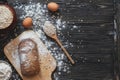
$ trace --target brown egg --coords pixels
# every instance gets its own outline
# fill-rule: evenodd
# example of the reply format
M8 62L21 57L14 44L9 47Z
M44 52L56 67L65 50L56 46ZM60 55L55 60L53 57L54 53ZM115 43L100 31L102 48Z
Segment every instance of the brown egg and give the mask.
M28 17L24 19L22 23L25 28L31 28L33 23L32 20L32 18Z
M58 10L59 6L58 4L54 2L50 2L50 4L49 2L47 6L50 11L54 12Z

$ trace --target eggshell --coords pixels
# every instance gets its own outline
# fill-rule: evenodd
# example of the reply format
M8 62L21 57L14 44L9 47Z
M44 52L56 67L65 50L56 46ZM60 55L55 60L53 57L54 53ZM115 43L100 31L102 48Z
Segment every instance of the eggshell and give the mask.
M58 4L54 2L50 2L50 4L49 2L47 6L50 11L54 12L58 10L59 9L59 5Z
M24 19L22 23L23 25L23 27L27 28L31 28L33 23L32 20L32 18L28 17Z

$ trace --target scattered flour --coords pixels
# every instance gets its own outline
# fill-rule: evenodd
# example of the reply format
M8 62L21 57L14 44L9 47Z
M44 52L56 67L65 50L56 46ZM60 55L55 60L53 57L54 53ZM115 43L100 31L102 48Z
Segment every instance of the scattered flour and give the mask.
M30 3L26 4L20 4L15 6L14 8L17 10L23 11L22 12L20 16L20 20L23 20L24 18L30 16L28 17L32 17L33 21L33 29L40 38L45 44L52 54L56 60L57 62L57 71L55 72L53 78L54 76L54 80L60 80L59 77L62 73L60 72L70 73L70 69L69 64L68 64L63 61L67 60L66 56L64 54L60 48L61 47L58 47L54 41L52 41L46 37L45 33L43 32L43 28L45 21L51 21L51 23L53 23L56 27L58 36L58 38L60 34L61 35L63 36L59 38L62 39L64 39L64 35L61 32L62 30L66 28L66 22L64 21L62 21L61 16L58 15L59 17L52 15L54 16L50 16L46 6L46 4L36 3ZM63 46L67 48L69 46L73 46L71 42L70 44L69 41L66 41L64 45ZM73 27L76 28L76 26Z

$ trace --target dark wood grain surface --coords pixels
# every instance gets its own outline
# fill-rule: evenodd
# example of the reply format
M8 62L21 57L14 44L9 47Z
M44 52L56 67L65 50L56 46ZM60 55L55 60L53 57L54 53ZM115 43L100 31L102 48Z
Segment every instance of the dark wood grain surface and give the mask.
M73 47L69 46L67 49L72 56L73 58L76 62L76 64L70 67L70 73L60 72L62 73L59 78L61 78L58 80L116 80L117 70L116 64L117 62L116 57L117 53L116 48L115 28L114 21L115 8L114 1L112 0L33 0L36 2L40 2L45 4L51 1L55 1L56 2L60 5L60 8L59 12L63 17L61 18L67 22L67 28L61 31L65 38L61 38L62 35L57 36L62 39L59 40L62 40L64 46L66 40L67 40L75 46ZM17 28L13 33L12 31L10 36L0 42L1 48L0 55L0 59L8 61L4 55L3 50L2 50L5 44L15 37L14 34L15 33L19 34L24 30L21 28ZM13 71L13 75L10 80L21 80L19 76L13 68L14 72ZM28 4L26 3L30 0L17 0L17 1L22 3L23 4ZM14 2L16 2L16 0L10 0L9 3L10 4L14 6ZM71 29L75 24L78 28L71 31ZM65 62L68 64L71 64L66 60ZM50 13L50 16L55 15ZM57 73L57 70L54 72ZM18 15L20 14L19 12ZM69 32L69 36L68 34Z
M120 78L120 53L119 55L120 49L120 13L119 15L120 11L120 1L118 0L116 0L116 13L115 17L117 28L116 33L117 31L117 40L118 38L117 43L117 50L118 56L117 54L118 58L118 67L119 71L118 69L119 76Z

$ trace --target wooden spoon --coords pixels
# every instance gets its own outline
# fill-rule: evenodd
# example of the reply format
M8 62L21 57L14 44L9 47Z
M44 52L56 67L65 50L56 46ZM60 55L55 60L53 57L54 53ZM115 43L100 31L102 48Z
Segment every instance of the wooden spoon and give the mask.
M52 38L57 42L64 52L72 64L74 64L75 63L73 59L71 57L67 51L63 46L59 39L58 38L56 33L56 29L55 26L48 21L46 21L44 25L43 29L47 36L48 36Z

